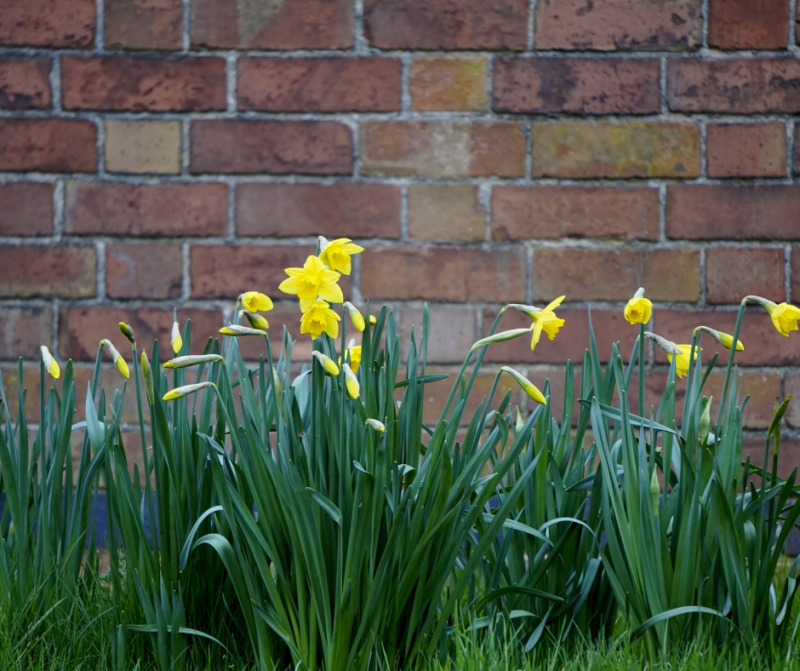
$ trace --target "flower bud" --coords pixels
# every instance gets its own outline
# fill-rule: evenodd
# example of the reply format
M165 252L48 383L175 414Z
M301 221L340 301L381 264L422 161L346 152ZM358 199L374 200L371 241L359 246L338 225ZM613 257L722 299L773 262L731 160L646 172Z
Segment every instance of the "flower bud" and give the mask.
M375 419L370 418L366 420L366 425L379 432L380 433L385 433L385 425L379 421Z
M224 358L218 354L210 354L206 355L189 355L175 358L172 360L164 363L164 368L173 369L177 369L184 368L207 363L220 363L224 362Z
M365 328L365 320L360 312L353 304L348 301L343 304L348 310L351 321L355 329L360 332L363 332Z
M45 368L54 379L58 379L60 376L60 368L57 362L51 354L49 350L46 346L42 345L40 348L43 363Z
M154 405L154 387L152 370L146 352L142 350L141 359L142 370L145 384L145 390L149 405Z
M358 380L348 364L344 363L342 367L345 373L347 393L354 399L359 398L360 392L360 388Z
M327 373L332 376L339 376L339 368L335 362L331 358L319 351L313 351L312 354L322 366Z
M135 339L133 331L130 325L129 325L124 322L120 322L118 326L120 331L131 343L131 344L135 345Z
M174 321L171 334L171 345L174 353L178 354L182 348L182 338L179 325L177 321Z
M653 511L654 515L658 516L660 511L659 504L660 492L660 488L657 476L657 470L654 468L650 484L650 489Z
M127 364L110 340L105 339L100 342L101 347L106 347L111 355L115 365L125 379L129 379L130 375Z
M179 399L205 388L215 387L214 382L206 381L195 384L191 384L176 388L168 392L164 395L163 400L168 401Z

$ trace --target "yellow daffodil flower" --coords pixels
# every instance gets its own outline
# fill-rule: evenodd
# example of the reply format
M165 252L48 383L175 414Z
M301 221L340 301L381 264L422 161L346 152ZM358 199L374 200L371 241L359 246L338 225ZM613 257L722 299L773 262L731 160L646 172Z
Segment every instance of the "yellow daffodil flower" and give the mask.
M290 276L279 285L279 289L285 293L297 295L300 301L301 311L305 313L310 309L312 303L320 299L337 303L342 303L344 299L342 291L337 282L340 277L339 273L328 269L318 257L312 255L307 258L303 268L288 268L284 271Z
M129 379L130 375L127 364L110 340L105 339L101 341L101 347L107 348L112 357L114 363L117 368L124 378Z
M763 305L768 311L773 324L778 332L783 336L787 337L791 331L798 330L798 320L800 320L800 309L784 302L777 304L766 302Z
M323 332L327 333L330 337L335 339L338 334L338 322L340 318L330 307L327 302L319 300L312 303L304 313L301 319L301 333L308 333L314 338L320 337Z
M355 346L355 340L351 339L346 350L346 354L349 358L349 363L353 371L357 372L361 360L362 346ZM341 364L342 360L340 356L339 363Z
M241 299L242 305L245 310L251 313L269 311L273 309L273 301L267 296L265 294L254 291L250 291L242 294Z
M355 399L359 398L360 390L359 383L355 375L348 364L344 363L342 367L345 373L346 385L347 391L351 398Z
M353 304L348 301L343 304L348 310L351 321L355 329L359 332L363 332L365 328L365 320L360 312Z
M644 288L639 288L632 298L629 300L624 309L624 318L631 324L646 324L650 319L652 308L652 302L644 297Z
M731 349L733 342L733 336L705 326L700 326L695 329L695 331L702 331L707 333L726 348ZM736 351L744 351L744 344L739 340L737 340Z
M142 351L141 360L142 371L145 383L145 389L147 398L150 405L154 404L154 388L152 370L147 356L145 351Z
M678 377L684 377L688 372L690 361L691 345L679 345L656 334L646 331L645 336L657 343L665 353L671 364L674 356L676 360L676 373ZM694 357L696 361L697 355L697 348Z
M168 392L164 395L163 400L168 401L179 399L205 388L215 387L214 382L206 381L195 384L191 384L176 388Z
M529 315L534 321L531 347L532 351L538 343L542 330L546 333L551 341L553 340L560 327L564 325L565 320L558 318L554 311L561 303L566 296L562 296L552 301L545 309L534 312Z
M524 376L514 369L504 365L500 370L513 376L517 382L526 394L529 397L541 405L547 405L547 400L538 388Z
M176 369L185 368L197 365L215 363L220 363L224 362L224 358L218 354L210 354L206 355L189 355L175 358L163 364L164 368L171 369Z
M351 256L363 252L363 248L353 243L347 238L341 238L329 242L324 237L320 236L319 242L321 251L319 257L322 262L334 271L338 271L346 275L350 275L351 271Z
M120 331L131 343L135 345L135 339L133 331L130 325L123 322L120 322L118 326Z
M313 351L312 354L319 362L327 373L332 376L339 376L339 368L335 362L331 358L319 351Z
M261 330L238 325L231 324L220 329L221 334L233 337L244 336L265 336L267 335L266 331Z
M174 353L177 354L179 353L182 347L182 339L179 325L177 321L175 321L172 326L171 339L171 345Z
M246 317L252 328L264 331L266 331L269 327L268 321L262 316L251 312L247 310L240 310L240 317Z
M371 428L372 428L380 433L385 433L385 425L379 421L375 419L370 418L367 419L365 424Z
M60 368L57 362L46 346L42 345L40 349L43 363L45 368L54 379L58 379L60 376Z

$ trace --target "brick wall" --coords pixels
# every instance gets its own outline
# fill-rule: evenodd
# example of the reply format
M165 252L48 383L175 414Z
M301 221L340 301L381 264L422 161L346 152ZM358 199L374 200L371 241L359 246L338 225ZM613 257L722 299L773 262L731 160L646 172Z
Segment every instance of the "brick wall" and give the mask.
M62 359L73 357L85 377L100 337L116 336L116 321L132 322L140 341L167 337L173 304L202 337L214 333L241 291L258 287L275 297L284 266L300 264L318 235L351 237L368 247L344 287L356 303L367 299L396 307L404 331L421 322L421 302L430 302L435 333L430 355L449 371L506 301L543 302L566 292L565 330L533 354L522 340L490 349L491 362L512 362L540 383L549 376L558 390L560 369L568 358L579 361L587 341L586 305L592 303L602 351L619 338L627 357L637 331L621 318L621 306L640 284L656 304L654 330L684 343L699 322L731 331L737 301L747 292L800 303L800 76L797 0L5 0L0 21L0 352L7 378L17 356L33 361L43 341ZM743 334L748 429L764 430L776 398L800 391L800 336L782 339L756 310L746 318ZM295 303L279 302L269 318L274 328L286 321L299 336ZM787 415L790 428L800 430L800 405ZM663 371L650 379L654 394L663 387ZM651 366L663 369L665 360L651 349ZM442 402L431 388L431 413ZM789 459L800 461L799 438Z

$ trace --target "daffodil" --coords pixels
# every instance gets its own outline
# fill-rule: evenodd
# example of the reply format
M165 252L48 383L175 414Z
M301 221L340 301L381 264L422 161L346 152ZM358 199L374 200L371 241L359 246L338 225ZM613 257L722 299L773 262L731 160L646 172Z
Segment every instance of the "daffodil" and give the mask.
M179 325L177 321L174 321L172 328L171 337L171 345L174 353L177 354L179 353L182 347L182 339Z
M320 337L323 332L328 334L332 338L336 338L338 334L338 322L340 318L330 307L327 302L318 300L312 303L304 313L301 319L301 333L308 333L314 338Z
M542 405L546 405L547 403L546 399L539 389L524 376L513 368L504 365L499 371L505 372L513 376L523 390L531 399Z
M215 387L215 383L208 381L198 383L196 384L191 384L176 388L168 392L164 395L163 400L168 401L179 399L205 388Z
M240 317L246 317L252 328L264 331L266 331L269 327L268 321L262 316L246 310L240 310Z
M57 362L46 346L42 345L40 349L43 363L45 368L54 379L58 379L60 376L60 368Z
M528 305L512 304L507 305L502 309L501 314L509 309L513 309L524 313L533 320L533 324L531 328L532 333L531 349L534 350L539 341L542 331L546 333L551 341L553 340L560 327L564 325L565 321L557 317L554 311L561 303L566 296L561 296L553 301L543 309ZM508 334L516 333L518 330L505 332ZM474 350L478 344L472 346Z
M675 356L676 373L678 377L684 377L688 371L690 363L691 345L683 344L679 345L662 337L650 332L645 332L645 336L657 343L665 353L670 364ZM697 359L697 351L695 351L694 358Z
M290 276L279 285L279 289L288 294L298 295L302 312L307 312L312 304L320 299L337 303L342 303L344 299L342 291L337 282L340 277L339 273L328 269L318 257L312 255L307 258L303 268L288 268L284 271Z
M629 300L624 309L624 318L631 324L646 324L650 319L652 308L652 302L644 297L644 288L639 288L631 299Z
M114 363L117 368L124 378L128 379L130 376L129 370L127 364L110 340L105 339L100 342L101 347L107 348L112 357Z
M267 335L266 331L258 329L246 327L244 326L231 324L220 329L221 334L233 337L244 336L265 336Z
M339 376L339 368L335 362L331 358L319 351L313 351L312 354L319 362L327 373L333 376Z
M355 375L348 364L344 363L342 367L345 373L347 393L354 399L359 398L360 390L359 383Z
M319 257L322 262L334 271L338 271L346 275L350 275L351 271L351 256L363 252L363 248L353 243L347 238L341 238L329 242L324 237L320 236L319 242L321 251Z
M700 326L695 329L695 331L702 331L707 333L726 348L731 349L733 342L733 336L705 326ZM744 351L744 344L739 340L737 340L736 351Z
M351 339L346 350L346 355L349 359L349 363L353 371L357 372L361 360L362 346L355 346L355 340ZM341 364L341 357L339 361Z
M769 312L772 322L778 332L782 335L787 337L791 331L798 330L798 320L800 320L800 309L784 302L777 304L767 302L763 305Z
M365 423L366 425L380 433L385 433L385 425L376 419L368 418Z
M241 299L242 305L245 310L251 313L269 311L273 309L273 301L267 296L265 294L254 291L250 291L242 294Z
M120 331L131 343L135 345L135 339L133 331L130 325L123 322L120 322L118 326Z
M365 328L365 320L360 312L353 304L348 301L343 304L348 310L351 321L355 329L359 332L363 332Z

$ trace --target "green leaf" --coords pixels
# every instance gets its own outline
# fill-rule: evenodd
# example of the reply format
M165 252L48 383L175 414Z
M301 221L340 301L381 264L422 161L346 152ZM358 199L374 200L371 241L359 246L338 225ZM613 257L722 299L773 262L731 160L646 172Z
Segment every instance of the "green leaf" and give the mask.
M337 525L341 525L342 515L339 509L326 497L311 487L306 487L306 489L310 494L313 499L333 520Z

